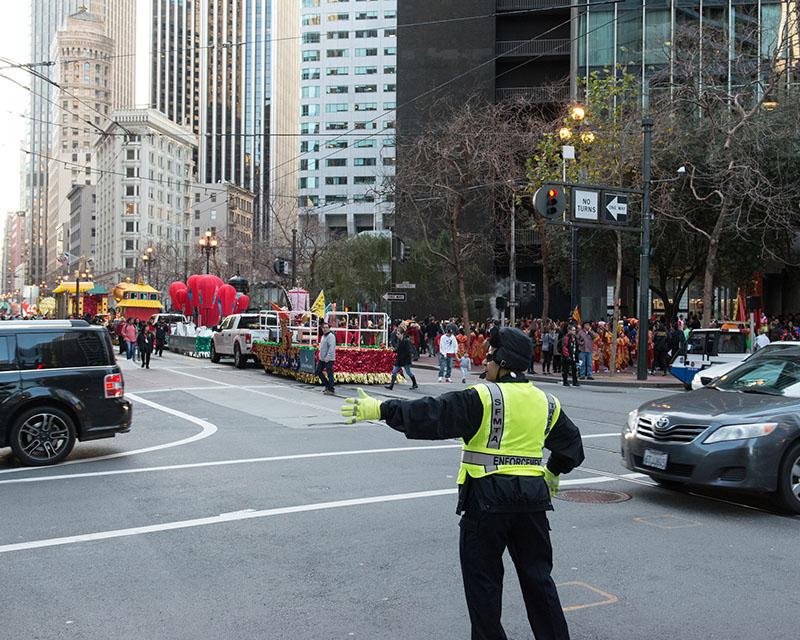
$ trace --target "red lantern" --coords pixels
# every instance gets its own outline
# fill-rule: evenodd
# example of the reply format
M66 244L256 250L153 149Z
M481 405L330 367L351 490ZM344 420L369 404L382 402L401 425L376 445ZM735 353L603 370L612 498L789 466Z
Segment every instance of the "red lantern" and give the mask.
M207 275L200 277L197 283L199 295L198 299L199 301L200 316L201 320L200 324L204 326L212 326L218 323L219 319L219 314L214 305L215 301L215 296L218 286L219 277Z
M184 287L183 289L177 289L173 298L173 307L185 315L191 317L192 314L188 299L188 289Z
M250 303L250 299L248 295L244 294L240 294L236 300L236 313L243 313L247 311Z

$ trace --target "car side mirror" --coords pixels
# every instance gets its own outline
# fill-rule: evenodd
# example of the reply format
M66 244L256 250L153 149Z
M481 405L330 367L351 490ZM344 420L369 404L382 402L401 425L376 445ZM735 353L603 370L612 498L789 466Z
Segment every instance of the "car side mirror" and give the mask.
M221 327L220 325L216 325L212 327L212 331L217 332L221 331Z

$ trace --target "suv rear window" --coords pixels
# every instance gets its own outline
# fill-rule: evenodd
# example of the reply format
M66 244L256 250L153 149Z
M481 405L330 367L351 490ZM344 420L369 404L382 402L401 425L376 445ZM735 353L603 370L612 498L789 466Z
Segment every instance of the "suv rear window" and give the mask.
M248 315L246 316L241 316L239 321L238 328L241 329L247 329L256 330L260 329L260 321L259 316L253 315Z
M18 332L17 337L17 350L20 370L94 366L108 366L109 360L102 334L94 331L77 331L55 332Z

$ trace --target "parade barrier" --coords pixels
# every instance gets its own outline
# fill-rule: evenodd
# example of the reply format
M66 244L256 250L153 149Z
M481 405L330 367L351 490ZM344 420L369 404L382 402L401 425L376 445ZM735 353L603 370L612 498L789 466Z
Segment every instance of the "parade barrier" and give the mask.
M193 357L204 358L210 357L210 346L211 338L207 337L183 336L174 334L169 336L169 342L168 347L170 351L183 355L188 355Z

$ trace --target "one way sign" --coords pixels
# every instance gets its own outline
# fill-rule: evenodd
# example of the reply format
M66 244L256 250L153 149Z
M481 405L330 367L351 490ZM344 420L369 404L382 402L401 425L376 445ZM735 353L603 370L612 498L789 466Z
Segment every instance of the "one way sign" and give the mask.
M627 224L628 210L628 195L611 193L604 193L604 221L619 224Z

